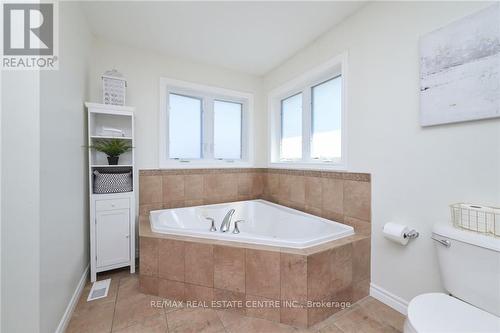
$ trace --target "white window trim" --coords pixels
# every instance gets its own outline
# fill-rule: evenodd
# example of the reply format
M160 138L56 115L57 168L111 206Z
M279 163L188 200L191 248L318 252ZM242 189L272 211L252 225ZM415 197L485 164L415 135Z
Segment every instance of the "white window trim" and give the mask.
M269 143L268 166L274 168L286 168L309 169L347 170L347 162L348 158L347 145L347 84L348 80L347 76L348 70L347 58L349 58L346 51L323 64L312 69L281 86L271 91L268 96L268 131ZM304 107L311 104L311 87L321 83L338 75L342 75L341 128L341 159L337 161L325 161L319 162L315 160L309 159L310 153L310 142L303 141L303 160L291 161L284 161L280 160L280 155L281 119L280 120L281 106L281 101L286 98L298 93L303 92L303 133L310 137L311 125L311 115L308 111L311 107Z
M160 97L159 120L159 168L164 169L209 168L221 168L252 167L254 162L253 131L254 98L253 94L242 92L211 86L199 84L167 78L160 78ZM174 93L203 98L203 111L207 117L213 116L213 105L206 102L209 100L218 100L241 103L242 105L242 136L241 140L242 150L242 160L223 160L211 158L193 159L171 159L168 155L168 97L169 93ZM208 147L207 142L213 142L213 119L207 119L207 122L211 122L211 126L203 131L203 141L202 150L206 153L209 149L213 154L213 147Z

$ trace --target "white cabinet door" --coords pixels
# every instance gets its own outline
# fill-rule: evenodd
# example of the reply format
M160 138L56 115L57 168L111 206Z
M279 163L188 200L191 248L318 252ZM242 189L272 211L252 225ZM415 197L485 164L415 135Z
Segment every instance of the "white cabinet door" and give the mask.
M96 253L97 267L107 266L127 262L130 260L129 237L130 233L129 228L130 223L129 209L116 209L118 210L98 211L96 213Z

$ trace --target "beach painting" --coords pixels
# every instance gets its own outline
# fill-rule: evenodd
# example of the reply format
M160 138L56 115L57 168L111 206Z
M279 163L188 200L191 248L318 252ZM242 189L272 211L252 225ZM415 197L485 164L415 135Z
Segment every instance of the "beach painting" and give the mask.
M419 45L420 55L420 116L421 126L426 126L491 118L500 117L500 2L478 12L463 18L440 29L421 37Z

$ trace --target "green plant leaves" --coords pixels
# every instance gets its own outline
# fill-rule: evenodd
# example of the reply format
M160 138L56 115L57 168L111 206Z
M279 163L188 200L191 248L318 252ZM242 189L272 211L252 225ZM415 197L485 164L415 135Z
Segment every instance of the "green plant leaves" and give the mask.
M97 151L105 153L107 156L112 157L118 156L132 149L133 148L127 140L117 139L102 139L100 140L96 140L90 148L97 150Z

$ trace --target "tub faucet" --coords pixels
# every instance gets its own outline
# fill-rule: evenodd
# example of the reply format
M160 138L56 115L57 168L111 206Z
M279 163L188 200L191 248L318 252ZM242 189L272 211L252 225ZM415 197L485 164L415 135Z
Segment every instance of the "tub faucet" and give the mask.
M231 220L232 217L235 212L235 209L230 209L226 214L220 227L220 231L222 232L226 232L230 230Z

